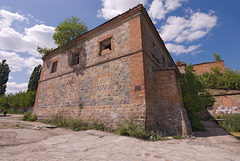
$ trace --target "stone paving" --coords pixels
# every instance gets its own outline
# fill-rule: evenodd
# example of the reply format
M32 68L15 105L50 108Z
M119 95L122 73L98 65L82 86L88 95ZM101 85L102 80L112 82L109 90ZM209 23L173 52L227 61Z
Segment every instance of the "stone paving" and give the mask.
M0 160L54 160L58 161L61 160L94 160L98 161L115 160L129 161L133 160L140 161L149 161L153 160L164 161L174 160L178 161L199 160L208 161L212 160L223 161L229 160L234 161L240 160L240 141L236 139L232 136L226 133L213 122L205 122L208 132L203 132L195 133L196 137L195 139L174 140L151 142L123 136L120 136L110 133L92 130L86 131L76 132L69 130L58 128L53 129L51 126L37 122L29 122L19 121L20 115L13 115L6 117L0 116L0 152L1 150Z

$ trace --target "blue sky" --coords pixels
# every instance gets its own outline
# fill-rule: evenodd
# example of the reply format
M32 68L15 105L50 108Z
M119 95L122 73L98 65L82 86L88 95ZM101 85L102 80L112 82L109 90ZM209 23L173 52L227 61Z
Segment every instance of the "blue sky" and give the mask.
M89 30L94 28L117 15L122 13L140 3L144 5L171 55L175 61L179 60L195 64L213 61L213 52L218 53L225 62L226 66L235 70L240 70L239 60L240 62L240 12L239 8L240 4L240 0L146 0L0 0L0 60L6 59L11 69L9 80L7 86L7 93L13 93L22 90L26 90L30 75L34 67L43 62L36 50L36 46L56 47L52 39L52 35L56 26L64 19L73 16L80 17L83 22L88 26Z

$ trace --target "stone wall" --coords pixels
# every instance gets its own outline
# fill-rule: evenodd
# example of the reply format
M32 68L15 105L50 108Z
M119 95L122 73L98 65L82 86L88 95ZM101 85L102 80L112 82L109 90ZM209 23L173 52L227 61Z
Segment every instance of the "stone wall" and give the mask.
M141 121L143 128L145 125L145 115L146 107L143 68L143 59L141 41L141 34L136 34L140 32L140 17L135 17L129 21L107 29L105 31L91 37L84 41L79 42L64 52L59 52L46 58L44 62L35 105L34 112L37 113L38 117L44 119L60 112L64 116L69 117L80 118L88 121L93 120L98 120L112 126L118 121L132 117L137 121ZM99 42L110 37L112 38L112 49L110 53L99 56ZM72 53L80 51L80 56L79 65L73 66L70 65ZM58 61L57 71L55 73L51 73L51 65L53 61Z
M66 117L80 118L86 121L97 120L104 123L109 126L115 127L116 122L132 118L140 123L141 126L150 130L160 130L169 135L177 134L190 135L191 128L185 111L183 107L180 89L178 71L172 59L164 45L142 4L123 14L112 19L96 28L81 36L66 46L64 51L55 50L49 54L43 57L44 62L37 92L34 111L40 119L45 119L59 113ZM79 65L71 65L72 57L75 53L80 53ZM100 52L106 39L112 47ZM52 64L57 61L57 71L52 73ZM166 96L163 93L164 89L168 91Z
M141 24L142 24L143 45L144 51L144 70L145 80L146 100L147 104L146 127L151 130L155 130L156 129L165 133L168 135L174 135L179 133L185 135L191 134L191 126L187 116L186 111L183 106L181 92L179 76L175 73L179 71L178 70L169 54L159 36L152 32L149 24L143 19ZM176 100L174 102L170 99L174 98ZM165 95L162 94L165 93Z
M218 115L233 114L240 114L240 90L236 90L220 89L211 89L210 93L211 92L214 96L215 100L216 101L212 107L210 106L207 107L207 108L209 112L212 116Z
M187 116L186 110L184 108L182 100L180 83L179 76L176 71L176 69L165 69L161 70L156 70L154 73L154 78L156 86L156 92L158 109L157 114L158 112L158 129L165 132L170 135L173 135L179 133L183 135L187 135L191 134L191 126Z

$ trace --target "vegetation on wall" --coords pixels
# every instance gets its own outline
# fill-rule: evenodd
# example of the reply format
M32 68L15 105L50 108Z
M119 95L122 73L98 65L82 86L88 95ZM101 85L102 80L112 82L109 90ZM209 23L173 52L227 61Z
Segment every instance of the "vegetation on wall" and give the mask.
M193 131L200 131L204 130L204 125L200 122L200 118L194 113L198 112L203 111L205 106L207 105L211 105L214 103L214 99L212 95L208 92L208 87L204 84L202 82L199 76L195 74L193 70L193 66L191 64L186 66L186 74L181 74L181 84L182 94L184 106L186 108L188 115L192 128Z
M213 67L212 69L211 67L211 72L207 72L203 73L200 77L201 82L207 86L207 87L212 88L221 88L236 89L240 89L240 72L232 70L233 69L228 69L224 72L226 73L222 73L220 68L218 67Z
M70 17L72 18L68 18L59 23L57 27L55 29L55 33L53 34L53 38L55 42L53 42L59 46L60 48L65 44L73 40L84 33L88 31L88 29L84 22L80 21L80 18L79 18L75 16Z

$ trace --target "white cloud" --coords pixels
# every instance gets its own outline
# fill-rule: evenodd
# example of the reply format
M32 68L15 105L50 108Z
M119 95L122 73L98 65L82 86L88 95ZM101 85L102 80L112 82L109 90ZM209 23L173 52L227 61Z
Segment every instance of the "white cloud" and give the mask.
M13 78L13 77L9 75L9 78L7 79L12 80Z
M7 94L11 93L15 93L21 91L26 91L28 86L28 83L19 83L19 84L15 82L7 82L7 87L6 91L8 92L6 92Z
M137 5L138 3L145 4L147 3L147 0L102 0L102 4L103 8L100 10L98 10L97 18L98 17L102 17L107 20L108 19L110 19L120 14Z
M194 45L187 47L183 45L179 45L168 43L164 45L166 45L166 47L170 53L171 53L171 52L176 54L177 55L184 53L188 53L192 52L196 53L195 49L196 51L201 45L202 44Z
M17 52L26 52L30 54L35 56L39 56L39 54L36 50L38 45L39 46L46 46L50 48L52 47L56 47L56 46L53 41L52 37L55 28L51 26L43 25L45 24L36 25L27 29L26 27L23 33L18 32L12 27L11 26L14 20L15 21L20 22L26 20L28 23L28 19L22 15L21 15L17 13L12 13L3 9L0 12L0 48L1 50L5 50Z
M170 16L167 20L166 25L162 26L160 30L161 31L160 35L161 35L164 41L174 41L178 43L181 43L185 41L190 42L197 40L203 37L210 32L211 29L217 25L217 16L212 14L215 12L209 11L209 13L202 13L198 12L194 13L191 13L191 16L187 19L183 17Z
M157 19L160 20L165 18L165 15L172 11L177 9L177 8L181 7L183 1L184 2L188 0L153 0L152 4L151 4L149 9L148 12L150 16L153 20Z
M21 55L14 53L16 52L11 52L1 51L0 49L0 60L6 59L7 60L6 62L9 66L11 70L11 72L18 72L22 71L23 68L27 68L27 71L29 71L25 74L31 74L32 71L34 67L40 64L42 64L42 60L41 59L37 59L33 57L24 58L19 56Z

